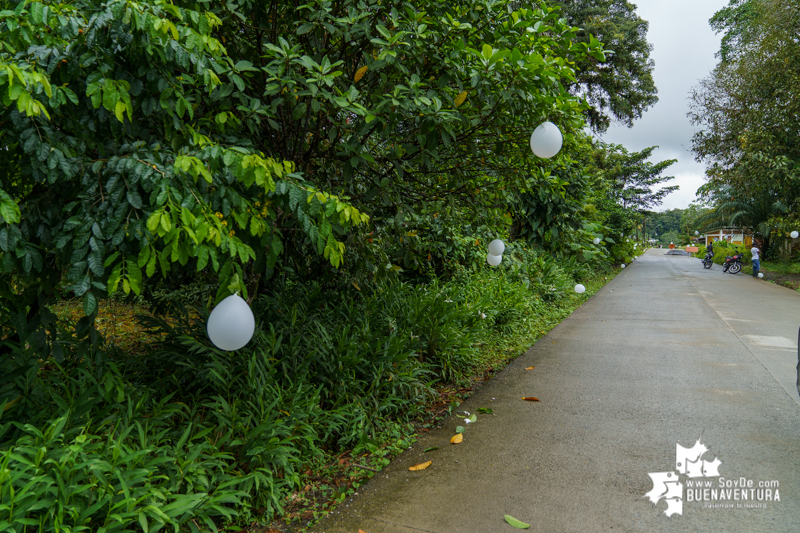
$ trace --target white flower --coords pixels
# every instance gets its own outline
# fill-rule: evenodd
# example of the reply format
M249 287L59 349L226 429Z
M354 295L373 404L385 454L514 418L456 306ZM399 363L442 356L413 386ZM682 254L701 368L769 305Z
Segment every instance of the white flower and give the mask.
M454 302L450 299L446 299L445 302L447 303L451 303Z
M463 411L468 417L470 414L469 412L465 411Z
M466 418L468 419L464 419L465 424L469 424L471 422L470 419Z
M485 313L481 313L481 316L480 314L481 319L485 319L486 318L486 314Z

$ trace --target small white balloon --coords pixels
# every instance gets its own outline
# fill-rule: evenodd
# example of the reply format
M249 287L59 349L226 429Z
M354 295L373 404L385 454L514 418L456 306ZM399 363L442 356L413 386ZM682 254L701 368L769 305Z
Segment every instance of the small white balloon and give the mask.
M599 238L594 238L593 241L594 244L596 245L600 243L601 239Z
M764 276L764 274L763 273L759 273L758 276L758 278L763 278Z
M255 327L255 322L253 313L246 301L236 294L226 298L215 307L209 317L207 325L207 332L212 343L219 349L228 351L237 350L246 345L252 338Z
M798 238L798 237L800 234L796 231L792 231L790 235L793 238Z
M576 293L581 294L585 292L585 286L581 284L577 284L574 289Z
M694 233L696 234L694 235L699 235L699 231L696 230Z
M502 259L501 255L498 256L490 254L487 254L487 261L489 265L493 266L497 266L501 263Z
M542 158L550 158L556 155L560 150L562 146L563 138L559 128L553 123L548 121L537 126L531 135L530 142L530 147L535 155Z
M496 239L490 242L488 246L488 250L489 254L496 256L500 256L504 253L505 246L502 240Z
M621 268L625 268L625 264L621 264Z

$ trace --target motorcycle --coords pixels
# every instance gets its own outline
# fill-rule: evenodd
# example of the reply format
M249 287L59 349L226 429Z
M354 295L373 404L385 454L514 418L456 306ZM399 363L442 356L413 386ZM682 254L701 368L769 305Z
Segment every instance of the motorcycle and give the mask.
M702 261L702 263L705 269L709 269L712 267L713 263L713 252L708 252L705 257Z
M742 266L742 254L736 254L733 256L727 256L724 264L723 265L723 273L728 272L732 274L736 274L741 270Z

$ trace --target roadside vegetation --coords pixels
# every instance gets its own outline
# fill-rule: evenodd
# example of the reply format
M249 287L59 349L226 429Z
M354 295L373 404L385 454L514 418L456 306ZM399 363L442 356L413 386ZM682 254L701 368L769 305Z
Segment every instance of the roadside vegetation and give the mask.
M791 238L791 232L800 230L800 190L797 179L797 170L800 159L799 127L797 122L798 100L788 95L796 94L800 82L796 74L800 60L800 44L795 37L800 29L800 3L796 0L732 0L710 19L711 28L722 35L717 66L693 91L690 118L697 128L691 145L696 158L706 164L709 180L700 190L702 211L691 228L698 231L726 226L742 228L753 235L760 244L767 263L797 261L796 248L800 241Z
M272 2L267 10L258 1L0 1L0 471L0 529L11 531L202 531L263 529L277 520L307 522L354 490L457 402L571 312L637 253L642 218L673 189L665 172L672 162L647 162L651 148L636 153L592 139L585 126L601 132L614 120L629 124L656 101L645 24L625 1L605 0L593 8L484 1L387 2L379 0ZM217 350L208 340L205 323L211 308L235 292L245 297L258 326L250 344L234 353ZM534 157L528 144L532 129L550 120L563 132L562 151L550 160ZM501 238L507 246L499 267L487 266L487 243ZM616 36L613 56L587 27ZM614 15L600 22L597 9Z

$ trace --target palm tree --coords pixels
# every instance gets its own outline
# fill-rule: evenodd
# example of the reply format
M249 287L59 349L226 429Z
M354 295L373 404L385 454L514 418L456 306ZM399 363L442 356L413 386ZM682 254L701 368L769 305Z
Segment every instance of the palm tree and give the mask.
M768 222L774 216L786 213L788 208L772 190L755 197L743 198L728 188L720 192L716 199L718 205L711 211L697 218L696 224L706 231L715 227L726 226L735 226L750 229L754 236L759 235L763 253L769 246L769 240L771 228Z

